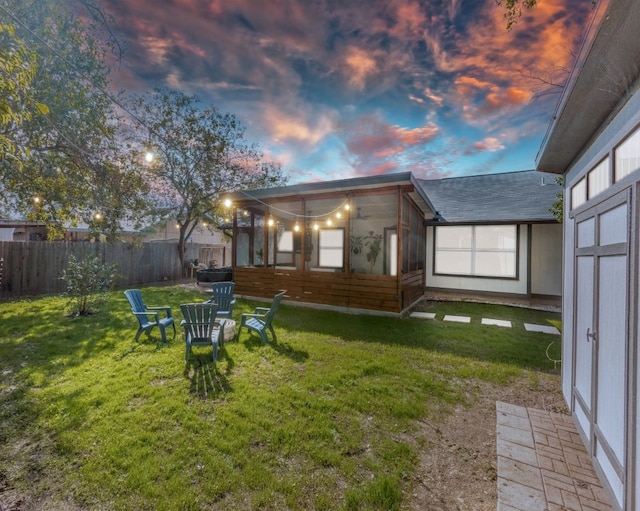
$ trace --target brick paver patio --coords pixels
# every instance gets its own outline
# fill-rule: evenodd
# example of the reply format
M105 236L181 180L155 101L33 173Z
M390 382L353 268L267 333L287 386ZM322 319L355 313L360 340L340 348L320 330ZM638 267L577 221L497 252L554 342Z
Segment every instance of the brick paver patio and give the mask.
M497 401L498 511L610 511L609 497L600 482L571 417L567 415L516 406Z

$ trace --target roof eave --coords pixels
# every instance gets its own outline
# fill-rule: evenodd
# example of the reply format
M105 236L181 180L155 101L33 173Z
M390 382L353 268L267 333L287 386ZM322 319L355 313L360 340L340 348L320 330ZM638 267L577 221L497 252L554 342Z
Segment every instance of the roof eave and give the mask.
M636 60L640 50L640 40L637 36L637 20L640 16L640 3L635 0L611 0L608 4L604 1L596 4L592 22L571 75L565 87L536 159L538 171L562 174L566 172L573 161L583 152L589 141L599 130L611 114L623 101L630 86L637 80L639 71ZM615 53L614 59L611 52Z

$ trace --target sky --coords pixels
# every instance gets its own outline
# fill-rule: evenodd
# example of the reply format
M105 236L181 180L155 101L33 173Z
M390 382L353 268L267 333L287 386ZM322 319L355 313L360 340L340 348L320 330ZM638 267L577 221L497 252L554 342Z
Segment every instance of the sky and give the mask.
M203 106L235 114L246 128L246 140L257 143L266 158L280 163L291 184L412 171L416 178L427 179L535 169L535 159L562 89L548 84L565 82L593 11L592 0L541 0L508 31L503 9L490 0L103 0L104 9L116 19L115 31L128 45L123 62L112 74L113 86L137 94L159 85L197 95Z

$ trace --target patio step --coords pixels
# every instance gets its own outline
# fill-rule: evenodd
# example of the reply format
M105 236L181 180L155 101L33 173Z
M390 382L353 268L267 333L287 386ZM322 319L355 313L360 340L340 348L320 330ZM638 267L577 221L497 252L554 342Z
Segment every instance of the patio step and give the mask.
M611 511L610 498L600 482L571 417L567 415L517 406L496 401L497 425L498 491L498 511Z

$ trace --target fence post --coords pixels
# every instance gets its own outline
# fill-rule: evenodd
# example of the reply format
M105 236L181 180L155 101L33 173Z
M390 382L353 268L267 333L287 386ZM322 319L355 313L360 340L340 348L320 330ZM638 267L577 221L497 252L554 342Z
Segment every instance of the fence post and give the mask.
M2 257L0 257L0 297L2 296L3 292L3 274L4 262L4 258Z

